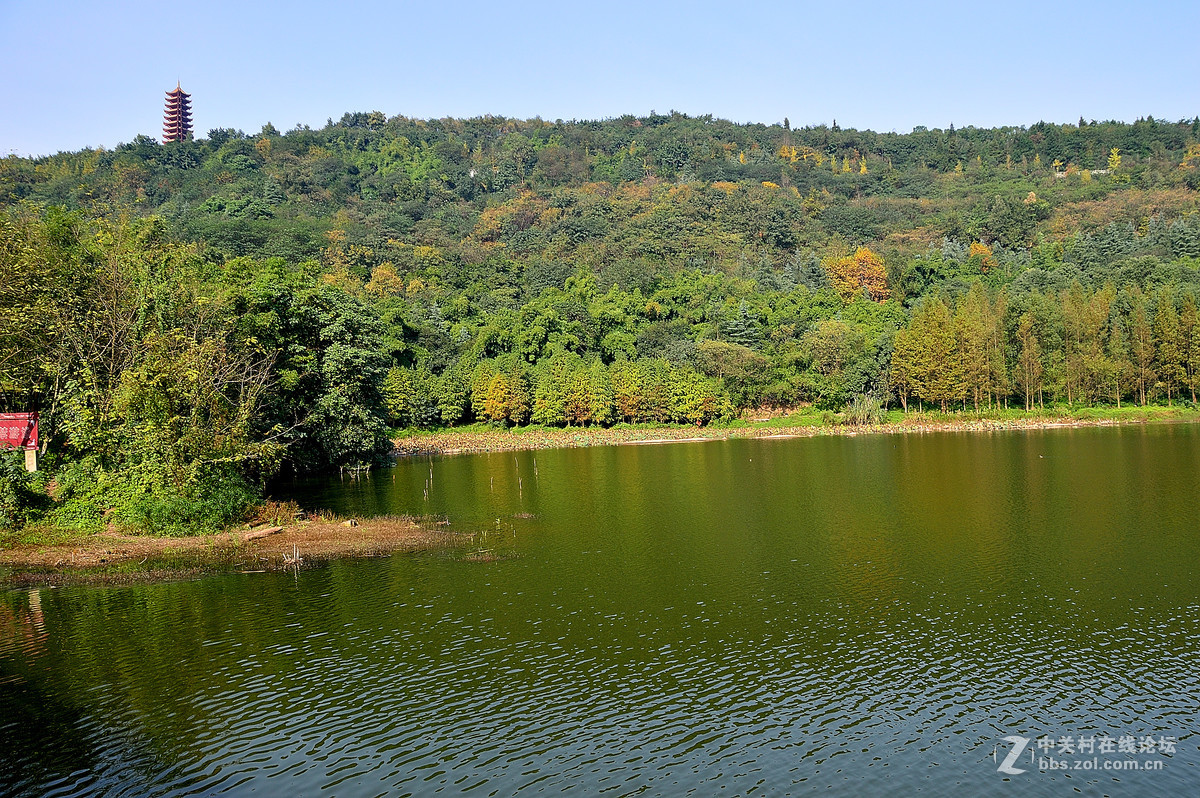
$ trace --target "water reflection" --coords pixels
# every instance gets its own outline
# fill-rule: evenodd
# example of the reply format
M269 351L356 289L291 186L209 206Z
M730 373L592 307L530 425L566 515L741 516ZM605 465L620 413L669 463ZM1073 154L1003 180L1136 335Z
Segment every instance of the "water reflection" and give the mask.
M1196 469L1200 448L1191 427L1007 435L750 441L456 457L409 463L366 481L297 486L305 503L349 513L442 513L455 528L486 532L479 547L505 556L468 558L446 551L343 563L294 575L254 574L159 586L42 592L35 624L30 594L8 594L0 661L16 692L0 693L0 726L18 753L0 761L0 780L20 793L41 794L52 783L92 795L331 791L340 795L577 792L676 794L834 792L850 795L903 792L1058 794L1073 787L1096 793L1195 794L1199 680L1192 664L1200 648ZM991 757L997 739L1006 735L1102 733L1178 735L1181 744L1161 773L1025 774L1020 785L1005 785ZM14 736L25 725L46 732Z

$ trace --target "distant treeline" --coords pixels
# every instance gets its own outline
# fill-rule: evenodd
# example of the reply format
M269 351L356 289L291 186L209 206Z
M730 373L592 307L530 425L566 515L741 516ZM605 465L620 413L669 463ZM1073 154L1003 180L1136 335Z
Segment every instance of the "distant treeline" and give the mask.
M909 134L735 123L676 114L586 122L499 119L415 120L354 113L319 130L210 131L207 138L162 146L144 136L116 148L0 162L0 410L40 409L58 496L50 517L63 526L216 527L238 517L279 469L312 470L378 460L389 451L388 427L468 423L575 425L633 422L712 423L760 407L930 406L948 410L1008 404L1194 402L1200 286L1200 120L1040 124L1027 128L917 130Z

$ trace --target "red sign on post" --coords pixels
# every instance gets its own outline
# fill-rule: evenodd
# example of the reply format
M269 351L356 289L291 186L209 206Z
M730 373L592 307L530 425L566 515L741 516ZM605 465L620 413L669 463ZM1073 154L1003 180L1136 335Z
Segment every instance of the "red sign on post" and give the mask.
M0 414L0 448L36 449L38 445L38 412L30 413L16 413Z

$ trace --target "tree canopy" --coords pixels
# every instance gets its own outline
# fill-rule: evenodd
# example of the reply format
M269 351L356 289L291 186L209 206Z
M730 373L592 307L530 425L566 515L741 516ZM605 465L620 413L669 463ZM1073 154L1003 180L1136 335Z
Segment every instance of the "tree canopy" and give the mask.
M1200 120L1081 123L883 133L835 128L746 124L677 114L572 122L497 118L421 120L353 112L321 129L211 130L207 137L164 145L144 136L112 149L0 160L0 410L41 410L52 460L61 471L59 515L79 525L117 519L127 526L222 524L237 516L279 469L306 470L374 463L389 450L388 427L467 423L585 425L637 422L708 424L760 407L842 409L859 398L949 410L1019 403L1194 402L1200 355L1196 310L1200 288Z

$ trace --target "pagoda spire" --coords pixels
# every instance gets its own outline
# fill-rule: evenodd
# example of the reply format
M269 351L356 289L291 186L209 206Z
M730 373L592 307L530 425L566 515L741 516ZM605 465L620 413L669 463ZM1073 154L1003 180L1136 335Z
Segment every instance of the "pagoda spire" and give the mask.
M176 89L166 93L163 134L163 143L190 139L192 135L192 124L190 95L182 90L178 81Z

